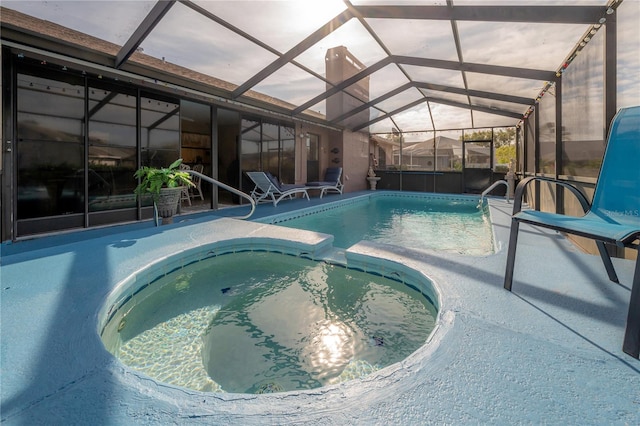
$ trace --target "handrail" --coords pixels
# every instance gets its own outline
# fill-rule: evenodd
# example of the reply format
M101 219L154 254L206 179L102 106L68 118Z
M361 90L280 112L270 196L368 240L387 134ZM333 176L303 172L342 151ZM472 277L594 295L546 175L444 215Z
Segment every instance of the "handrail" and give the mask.
M498 186L502 184L503 184L507 187L506 192L505 198L508 204L509 200L510 186L508 182L504 180L499 180L495 182L482 192L479 202L478 207L481 207L483 203L484 197L492 190Z
M247 215L243 216L231 216L232 218L241 219L248 219L254 213L256 206L255 200L249 195L239 190L228 185L218 181L208 176L196 171L192 170L182 170L190 174L206 181L212 184L222 188L246 199L251 203L251 211Z

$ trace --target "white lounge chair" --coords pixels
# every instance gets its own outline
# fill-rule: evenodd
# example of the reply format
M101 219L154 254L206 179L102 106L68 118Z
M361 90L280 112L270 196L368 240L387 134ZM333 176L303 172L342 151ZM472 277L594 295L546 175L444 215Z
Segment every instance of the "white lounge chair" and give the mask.
M274 176L267 172L246 172L247 176L254 182L255 186L250 195L257 203L272 200L274 207L283 199L287 198L290 199L296 195L301 194L309 200L309 196L307 191L307 187L303 185L285 184L280 184Z
M182 188L180 200L181 202L186 200L187 201L189 206L193 205L192 204L190 198L189 190L190 190L189 186L183 184ZM191 169L188 165L181 163L179 166L179 170L182 171L187 171Z
M190 193L189 194L190 198L200 197L200 199L204 201L204 199L201 187L201 180L200 176L192 175L192 181L194 184L194 186L189 188ZM201 164L193 166L193 170L197 172L202 174L204 170L204 166Z
M342 167L328 167L325 172L324 181L308 182L305 185L311 189L321 189L320 198L329 191L334 191L342 195L343 185L341 181L342 171Z

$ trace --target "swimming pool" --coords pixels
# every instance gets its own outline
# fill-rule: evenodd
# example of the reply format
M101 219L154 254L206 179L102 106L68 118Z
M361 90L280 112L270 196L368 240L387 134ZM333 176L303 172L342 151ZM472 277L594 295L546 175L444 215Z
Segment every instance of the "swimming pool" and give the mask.
M265 251L247 251L231 246L220 254L206 251L181 259L167 260L123 284L101 333L106 348L126 365L161 382L206 392L267 393L315 388L359 378L402 360L425 344L435 326L438 313L435 292L429 279L417 279L405 270L387 267L387 277L294 256ZM166 273L167 267L182 264Z
M361 197L355 199L328 204L319 208L302 210L298 212L275 216L262 221L288 227L326 233L334 236L334 246L345 249L363 240L395 245L415 249L427 249L467 255L483 256L494 253L493 233L487 206L478 209L478 198L471 196L458 196L398 193L393 192Z

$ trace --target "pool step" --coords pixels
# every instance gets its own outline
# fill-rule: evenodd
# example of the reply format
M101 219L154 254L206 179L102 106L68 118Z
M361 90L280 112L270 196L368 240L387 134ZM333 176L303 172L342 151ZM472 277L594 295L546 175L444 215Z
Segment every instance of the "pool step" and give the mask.
M337 264L345 266L347 265L347 261L344 249L331 246L316 253L316 260L322 260L333 264Z

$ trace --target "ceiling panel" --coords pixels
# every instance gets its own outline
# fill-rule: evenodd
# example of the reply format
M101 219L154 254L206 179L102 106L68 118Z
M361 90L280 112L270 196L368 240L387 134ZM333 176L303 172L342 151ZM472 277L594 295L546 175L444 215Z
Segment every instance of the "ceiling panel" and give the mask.
M419 90L415 88L410 88L390 98L376 104L376 107L381 109L387 112L393 111L417 100L423 98Z
M98 1L25 1L3 0L0 5L26 14L64 26L118 45L123 45L153 7L157 1L111 1L107 3Z
M545 81L533 80L510 77L486 74L466 72L465 73L469 89L478 90L531 98L535 98L546 83Z
M391 120L390 118L386 118L371 124L368 128L369 133L390 133L394 127L396 128L395 124ZM364 131L368 131L365 127Z
M190 69L238 85L245 81L274 60L277 56L243 37L178 3L172 8L144 41L140 46L144 48L144 53Z
M432 130L433 127L429 111L429 107L426 101L422 103L392 116L393 120L398 126L399 130L403 132L424 131Z
M195 3L231 24L283 53L289 50L347 8L342 0L323 0L322 2L291 0L267 1L209 1L196 0Z
M370 75L370 100L375 99L409 82L409 80L396 64L390 64Z
M424 89L420 89L421 92L429 98L442 99L458 103L469 104L469 100L467 96L459 94L445 92L443 91L439 91Z
M299 105L318 95L326 90L326 83L322 80L315 77L296 66L291 64L287 64L258 84L252 90L271 96L273 96L290 103L294 106Z
M464 81L462 77L462 73L460 71L436 68L423 67L412 65L402 65L402 67L409 75L412 81L442 85L460 88L464 88Z
M463 58L465 62L497 65L555 71L559 68L568 53L569 48L574 45L584 33L587 28L583 25L495 22L471 22L457 21Z
M344 46L349 52L348 60L357 66L334 78L333 84L339 84L359 73L366 75L365 79L342 89L347 106L334 117L341 117L338 123L350 127L365 117L375 121L385 114L374 107L350 117L344 114L370 100L388 97L376 106L388 113L420 100L424 93L430 100L429 104L416 105L388 119L373 124L370 128L392 127L394 121L405 130L424 127L423 113L430 108L437 129L461 128L471 125L471 110L453 105L469 103L466 95L450 91L472 90L488 92L486 98L472 97L472 105L518 113L526 111L527 105L490 99L492 93L534 99L545 85L545 81L495 75L505 70L473 64L544 70L553 74L591 26L587 25L504 22L448 21L447 9L465 13L456 15L471 19L468 6L561 6L559 0L538 0L524 4L521 0L356 0L346 3L341 0L196 0L191 2L176 2L140 45L144 54L224 81L240 87L233 92L233 97L245 95L258 99L273 99L275 105L293 108L296 115L312 104L308 111L325 116L328 103L324 98L332 88L325 83L328 49ZM153 1L9 1L2 5L121 46L125 44L157 2ZM638 87L633 71L625 74L624 69L638 70L637 49L619 51L620 87ZM628 0L621 7L632 12L619 18L619 34L637 38L638 2ZM327 29L329 33L299 55L295 46L317 39L307 39L338 16ZM474 112L474 125L513 120L484 112ZM562 6L606 6L608 0L564 0ZM454 27L458 33L464 66L487 73L457 71L459 59L454 39ZM441 92L432 86L418 90L414 88L390 96L412 82L456 88ZM390 6L362 11L378 17L381 10L389 16L358 19L358 6ZM395 64L384 49L403 62L417 65ZM428 6L422 11L397 6ZM516 20L521 20L524 8L517 7ZM398 19L402 13L407 19Z
M398 55L449 60L458 60L450 21L422 20L403 20L400 26L398 19L366 19L368 23L393 55Z
M383 59L386 55L384 51L369 34L357 19L351 19L298 56L294 59L313 71L321 75L325 75L325 57L329 49L341 46L345 46L350 53L366 66L370 65Z

